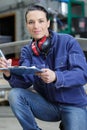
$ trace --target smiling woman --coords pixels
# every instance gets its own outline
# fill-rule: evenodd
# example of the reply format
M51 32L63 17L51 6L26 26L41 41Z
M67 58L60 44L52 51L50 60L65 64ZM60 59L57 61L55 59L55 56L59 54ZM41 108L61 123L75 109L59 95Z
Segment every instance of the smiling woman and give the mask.
M34 129L37 130L41 130L37 124L36 118L40 119L40 120L52 122L61 121L62 125L65 130L86 130L87 128L87 96L85 91L84 90L84 86L87 82L87 66L86 59L82 50L78 42L75 38L68 34L59 34L49 29L50 23L50 21L48 17L48 13L45 9L44 7L37 5L29 5L28 9L26 12L25 16L26 22L26 26L28 30L32 37L32 40L26 45L22 47L20 56L19 65L20 66L24 66L28 67L37 66L42 70L42 72L38 72L34 74L28 74L30 73L20 75L10 72L12 71L7 71L3 70L3 75L4 77L9 83L12 88L8 96L9 103L13 112L24 130ZM9 59L7 60L3 58L0 61L0 68L4 68L8 62L11 64L11 60ZM31 89L26 89L31 87L32 86L34 90L33 92ZM46 51L43 51L43 46L45 46ZM33 52L38 52L39 54L37 55ZM47 46L45 45L49 45L49 47Z
M49 34L48 29L50 25L50 21L48 20L48 16L47 16L45 11L45 14L42 10L40 11L36 9L37 10L32 10L27 12L26 15L26 25L29 32L33 38L37 40L42 38L42 37L46 35L48 38Z

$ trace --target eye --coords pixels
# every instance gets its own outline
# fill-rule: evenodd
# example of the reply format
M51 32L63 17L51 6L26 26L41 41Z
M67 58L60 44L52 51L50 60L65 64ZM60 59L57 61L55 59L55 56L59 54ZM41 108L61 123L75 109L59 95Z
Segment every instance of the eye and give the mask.
M28 21L28 24L33 24L35 22L31 21Z
M43 20L39 20L39 23L43 23L45 21Z

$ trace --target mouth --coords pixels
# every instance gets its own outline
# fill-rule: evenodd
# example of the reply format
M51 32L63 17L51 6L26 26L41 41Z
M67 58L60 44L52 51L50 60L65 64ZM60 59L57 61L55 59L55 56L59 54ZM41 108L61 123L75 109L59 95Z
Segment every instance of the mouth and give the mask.
M34 34L40 34L41 32L37 30L38 31L34 31Z

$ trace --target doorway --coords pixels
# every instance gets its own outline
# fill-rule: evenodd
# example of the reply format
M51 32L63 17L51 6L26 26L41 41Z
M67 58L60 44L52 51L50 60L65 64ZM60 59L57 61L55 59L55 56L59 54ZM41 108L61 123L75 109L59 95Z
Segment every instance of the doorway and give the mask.
M15 35L16 29L16 24L15 20L16 22L16 17L15 13L9 13L5 14L1 14L0 17L0 44L11 42L15 41L16 39ZM6 55L6 58L11 58L15 56L15 54L9 54L11 55Z
M6 14L0 15L0 36L3 36L1 37L5 36L9 36L11 39L9 40L14 41L15 41L16 37L15 39L15 13L10 13L12 14Z

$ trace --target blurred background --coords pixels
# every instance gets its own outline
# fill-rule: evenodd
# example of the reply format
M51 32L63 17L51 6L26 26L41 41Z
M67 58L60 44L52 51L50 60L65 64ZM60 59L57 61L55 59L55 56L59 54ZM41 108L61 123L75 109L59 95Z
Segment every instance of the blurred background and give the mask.
M29 35L26 29L25 25L25 21L24 14L25 16L25 11L29 4L39 4L44 6L48 11L50 15L51 24L51 28L58 32L68 33L75 36L77 35L80 37L87 37L87 34L84 32L87 32L87 0L31 0L33 1L29 0L0 0L0 35L3 37L0 39L0 43L4 42L15 41L20 40L29 39Z
M87 59L87 56L87 10L87 0L0 0L0 48L3 52L5 54L6 58L12 58L12 65L18 65L19 58L20 52L21 47L26 44L31 40L31 37L27 31L25 24L25 12L29 4L35 4L42 5L48 10L50 17L51 24L50 29L51 29L59 33L66 33L76 37L85 53ZM10 109L9 104L7 99L9 90L11 89L8 83L3 78L3 76L0 72L0 129L2 130L20 130L21 128L20 126L14 117ZM40 125L46 130L46 129L55 130L58 126L54 124L52 124L50 125L45 123L43 126L39 120ZM11 122L13 122L15 127L13 128L13 126ZM87 90L87 86L84 86L86 90ZM47 126L49 125L50 127Z

